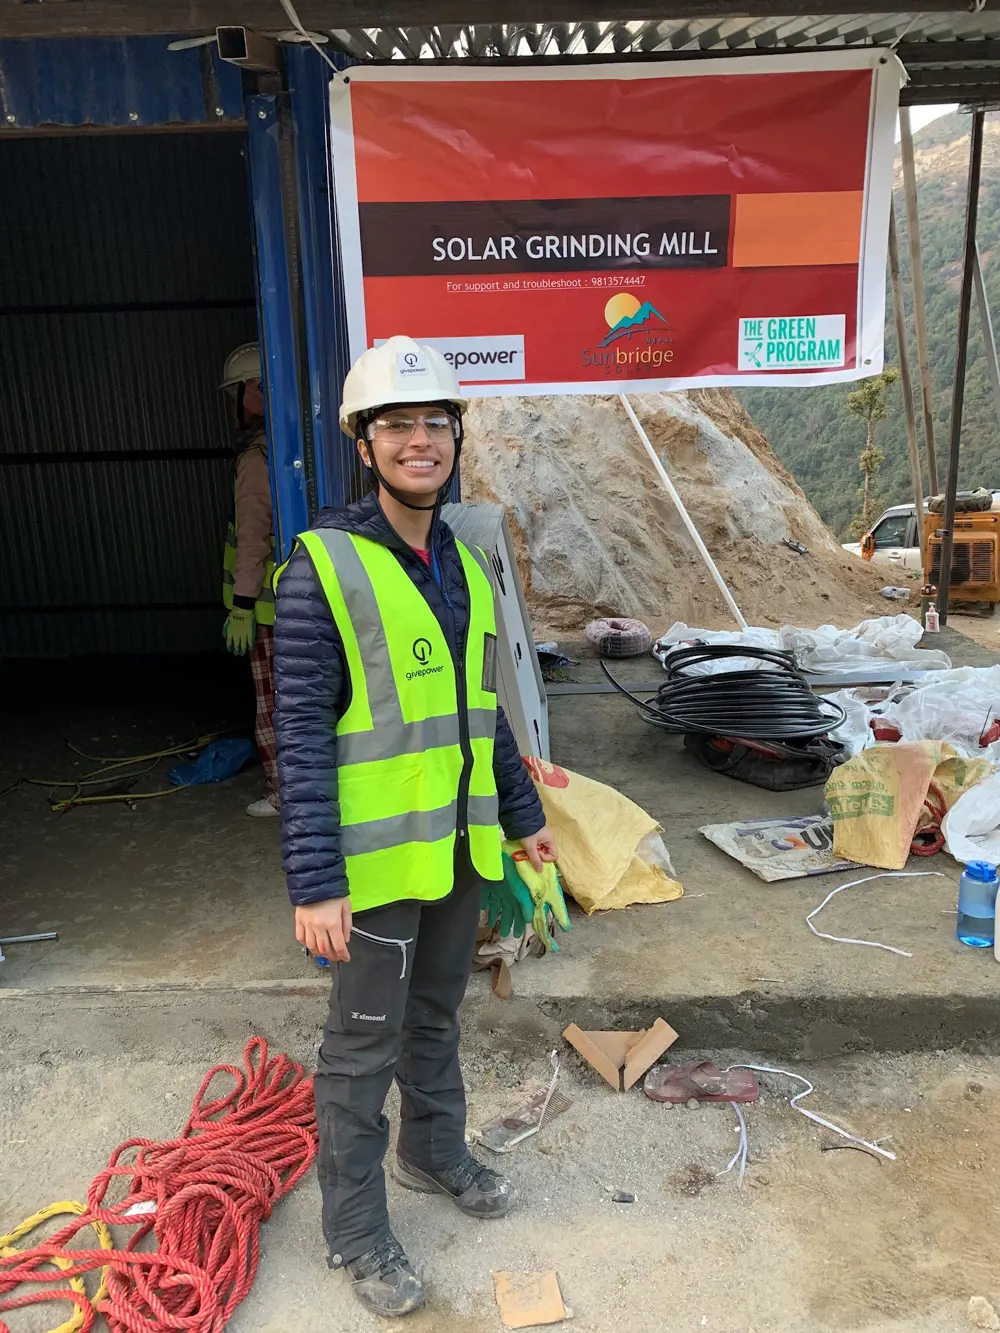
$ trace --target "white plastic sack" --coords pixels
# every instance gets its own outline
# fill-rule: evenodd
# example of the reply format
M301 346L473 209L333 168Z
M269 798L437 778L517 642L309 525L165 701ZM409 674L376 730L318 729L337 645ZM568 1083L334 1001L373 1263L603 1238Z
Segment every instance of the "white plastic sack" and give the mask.
M778 631L757 627L750 627L745 631L713 631L689 627L683 622L676 622L653 645L652 653L664 667L671 653L694 642L715 646L724 645L742 645L765 649L780 650ZM758 659L748 658L732 658L714 662L705 662L684 670L693 675L712 675L720 672L757 669L761 665Z
M829 733L832 740L846 745L850 758L872 743L872 733L870 729L871 710L855 690L842 690L834 693L825 694L821 697L826 701L840 704L845 709L846 717L844 723Z
M918 650L915 646L922 636L921 625L908 614L869 619L846 631L827 624L812 630L785 625L779 631L753 626L744 631L708 631L677 622L654 644L653 655L664 665L672 651L693 641L714 645L742 645L793 652L802 671L817 673L857 671L873 667L899 667L901 671L933 671L951 668L951 660L940 650ZM730 659L715 663L706 663L692 669L691 674L706 674L753 668L760 664L753 659Z
M964 864L978 859L1000 866L1000 773L996 773L962 795L944 818L942 826L948 852L958 861Z
M928 680L919 682L909 691L901 691L880 709L883 716L898 727L903 741L931 739L949 742L964 758L986 758L995 763L1000 762L1000 741L984 747L979 742L994 719L1000 715L1000 665L989 668L963 668L937 673Z
M802 670L817 673L860 670L875 665L898 666L906 670L934 670L951 668L951 659L940 650L916 650L923 633L921 625L911 616L901 614L866 620L848 630L840 630L830 625L823 625L814 630L805 630L790 626L782 627L779 637L783 649L794 652Z

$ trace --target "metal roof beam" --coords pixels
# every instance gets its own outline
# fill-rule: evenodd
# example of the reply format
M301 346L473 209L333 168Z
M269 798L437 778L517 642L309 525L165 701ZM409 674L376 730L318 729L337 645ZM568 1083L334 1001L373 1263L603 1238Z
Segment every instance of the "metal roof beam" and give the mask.
M992 109L1000 105L1000 67L993 69L941 71L925 71L935 75L935 82L926 82L913 79L901 90L900 101L902 106L935 105L957 102L964 108L985 107Z
M944 100L962 100L963 91L968 88L978 88L985 84L1000 88L1000 67L982 67L980 68L918 68L911 72L908 87L912 89L931 90L943 89L956 92L956 97Z
M924 65L961 65L983 63L1000 63L1000 40L901 42L897 49L897 55L908 69Z
M863 9L854 9L842 0L781 0L779 15L774 14L775 0L627 0L563 0L297 0L297 10L304 25L312 29L405 28L455 24L464 26L521 23L578 23L604 20L663 21L744 16L773 19L853 13L876 16L898 13L898 4L869 0ZM159 34L186 35L207 33L219 26L237 24L268 31L287 27L287 19L277 0L43 0L31 4L22 0L0 0L0 37L117 36ZM968 0L920 0L920 12L969 14Z

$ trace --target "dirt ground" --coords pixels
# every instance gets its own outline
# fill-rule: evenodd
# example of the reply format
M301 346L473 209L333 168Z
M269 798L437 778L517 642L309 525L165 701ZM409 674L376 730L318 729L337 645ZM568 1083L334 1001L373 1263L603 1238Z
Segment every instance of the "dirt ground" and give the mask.
M1000 652L1000 615L987 617L977 614L968 614L952 609L949 613L949 626L983 647L989 649L994 653Z
M468 501L499 501L506 506L521 578L537 635L578 633L594 615L638 616L660 633L676 620L707 628L730 628L733 621L616 397L571 396L530 400L515 397L477 400L470 409L463 461L463 493ZM689 393L635 395L634 407L702 537L749 623L766 626L835 624L845 627L895 608L877 594L889 577L844 552L742 407L727 389ZM788 538L805 544L809 554L801 555L782 543Z
M921 945L914 963L966 1049L936 1050L902 958L866 959L807 937L800 907L815 891L745 883L698 835L705 791L670 751L660 753L623 702L554 700L553 733L561 758L619 785L663 817L689 896L663 908L578 922L559 960L566 995L622 990L620 1014L633 1001L624 984L686 985L710 1011L722 991L752 986L745 1030L720 1022L720 1043L745 1042L756 1050L782 1017L766 998L775 978L807 1015L826 992L895 1014L893 1028L925 1027L920 1053L815 1057L857 1039L842 1026L802 1049L807 1059L789 1067L816 1082L815 1110L897 1153L895 1163L832 1145L838 1140L789 1108L790 1080L766 1074L761 1102L749 1108L750 1166L744 1187L720 1173L739 1142L730 1108L667 1109L634 1092L615 1094L574 1055L565 1053L562 1087L573 1105L508 1159L522 1201L509 1220L476 1226L443 1201L389 1189L393 1220L427 1285L429 1309L401 1326L411 1333L501 1333L490 1274L555 1269L576 1328L591 1333L695 1333L703 1328L725 1333L962 1333L970 1296L1000 1298L991 1227L1000 1209L1000 1059L994 1054L996 1025L962 1035L969 971L995 965L953 943L953 882L932 880L911 905L879 894L839 905L837 918L858 932ZM237 1058L254 1031L311 1067L325 998L287 938L274 823L245 821L240 806L257 792L258 771L233 784L192 798L182 839L171 803L26 818L42 798L22 788L8 798L2 905L18 909L18 928L43 928L57 903L75 908L63 955L11 953L11 991L0 996L0 1233L52 1200L81 1197L116 1145L130 1136L173 1137L208 1066ZM73 771L62 739L130 748L150 733L191 735L220 717L228 681L213 695L179 679L163 713L149 704L150 682L103 681L107 693L49 694L38 677L44 712L29 717L24 682L16 693L20 742L8 748L0 787L26 772ZM359 1312L342 1276L325 1269L316 1180L311 1174L265 1225L256 1287L228 1326L236 1333L372 1333L385 1326ZM472 1126L514 1106L543 1083L562 1021L552 1003L554 970L543 1002L516 978L518 995L505 1007L477 983L464 1009L463 1056ZM38 1310L10 1317L12 1332L43 1333L64 1316ZM735 786L719 790L734 818L761 794ZM152 974L170 982L157 994L113 992ZM264 977L287 987L280 995L238 980ZM637 1193L632 1205L611 1202L614 1188ZM706 1050L720 1064L746 1055Z
M928 1050L968 1040L996 1041L994 961L956 943L953 927L959 865L946 855L912 861L911 870L936 873L920 879L884 878L844 894L825 910L826 929L849 936L884 940L913 953L912 958L829 943L810 935L804 918L835 885L860 877L857 871L817 880L764 884L707 841L699 828L736 819L811 813L822 807L820 790L775 794L712 774L685 752L679 739L649 729L626 700L607 694L559 696L549 701L554 760L615 787L659 820L686 894L677 902L585 916L574 905L572 933L558 954L517 966L514 992L552 1020L548 1042L571 1020L585 1027L634 1026L668 1016L687 1047L746 1045L779 1058L813 1059L851 1052ZM49 812L44 788L25 786L9 793L0 807L5 836L0 851L0 934L58 930L59 941L11 947L0 970L0 1006L11 995L102 993L243 995L252 1014L255 994L323 994L326 981L295 942L280 864L278 820L248 820L242 807L261 793L261 770L253 767L233 780L127 806L99 805L60 815ZM230 702L225 682L164 668L173 690L165 695L149 663L145 673L103 669L82 694L48 688L59 680L38 671L38 694L12 675L11 710L1 717L0 791L22 774L81 773L89 766L65 747L65 738L93 753L144 753L212 726ZM947 630L939 638L956 663L995 664L996 656ZM580 647L572 677L600 681L597 662ZM638 661L621 672L626 681L649 671ZM163 769L136 789L162 785ZM485 976L477 976L472 989L489 994Z
M773 1333L869 1330L873 1333L947 1333L964 1329L969 1297L1000 1293L990 1226L1000 1204L1000 1060L955 1051L920 1055L860 1057L794 1067L818 1089L807 1106L898 1154L894 1163L849 1149L831 1150L840 1140L789 1109L790 1079L763 1074L764 1096L747 1110L751 1159L744 1186L720 1173L738 1144L735 1114L726 1106L666 1109L635 1091L616 1095L571 1052L560 1083L572 1107L503 1161L521 1195L509 1219L476 1225L443 1201L389 1188L393 1221L427 1286L429 1309L404 1323L408 1333L500 1333L490 1274L555 1269L580 1333L646 1329L662 1333ZM0 1085L0 1229L54 1199L80 1198L116 1143L133 1134L164 1138L176 1132L207 1065L238 1056L241 1039L219 1001L203 998L172 1009L168 1028L151 1029L95 1019L91 1002L37 1008L35 1032L17 1037L4 1030L5 1066ZM263 1227L261 1266L254 1289L229 1326L236 1333L341 1333L385 1327L356 1309L343 1275L327 1272L320 1229L318 1187L311 1173ZM514 1106L545 1079L546 1053L537 1036L497 1020L497 1002L483 1001L467 1012L463 1052L472 1126ZM254 1008L253 1026L310 1063L315 1014L281 1005ZM11 1329L33 1333L54 1327L54 1315L40 1311L11 1317ZM637 1194L631 1206L610 1201L614 1188Z

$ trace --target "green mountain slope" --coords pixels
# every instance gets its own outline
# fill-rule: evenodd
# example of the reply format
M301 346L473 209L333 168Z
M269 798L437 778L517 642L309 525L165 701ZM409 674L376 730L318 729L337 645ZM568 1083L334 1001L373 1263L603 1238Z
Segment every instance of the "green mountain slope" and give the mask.
M935 439L940 481L944 484L955 355L970 117L956 112L932 123L915 136L920 232L923 251L929 350L935 409ZM785 465L792 472L826 522L847 541L850 521L858 509L857 489L862 479L856 461L864 442L864 424L848 413L846 402L851 384L809 389L745 389L736 393ZM978 313L974 298L963 428L960 487L1000 487L1000 429L987 371ZM978 235L996 337L1000 338L1000 115L986 119ZM885 455L877 490L886 504L912 498L901 397L898 385L889 390L890 417L879 425L876 438ZM906 212L897 160L895 203L910 332L910 350L922 461L924 450L911 305ZM886 364L898 364L890 297L887 293Z

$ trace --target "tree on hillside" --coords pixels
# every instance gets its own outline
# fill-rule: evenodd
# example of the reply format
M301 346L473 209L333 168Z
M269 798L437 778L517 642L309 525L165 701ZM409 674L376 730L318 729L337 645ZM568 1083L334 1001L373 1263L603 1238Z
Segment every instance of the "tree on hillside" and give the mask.
M919 208L924 270L929 357L933 371L935 432L941 476L945 468L955 361L969 135L969 114L954 112L917 131ZM854 471L861 441L858 420L844 409L846 389L838 383L806 388L741 388L735 392L782 461L841 541L851 541L850 524L859 507L854 488L844 482ZM959 469L959 489L1000 487L1000 440L987 351L976 315L971 323ZM1000 307L1000 112L987 113L977 235L989 303L995 316ZM888 416L875 433L886 458L877 477L883 506L913 499L902 394L888 394ZM911 290L907 218L898 166L895 201L904 288ZM892 318L885 336L885 363L899 365ZM892 292L887 290L886 309L892 311Z
M879 374L863 380L858 390L847 394L848 411L866 422L866 443L858 458L858 465L863 474L863 483L857 494L862 507L851 524L852 531L861 537L871 529L880 511L880 504L875 486L876 475L884 459L884 455L876 446L874 440L875 424L889 416L886 403L887 389L899 379L898 369L889 366Z

